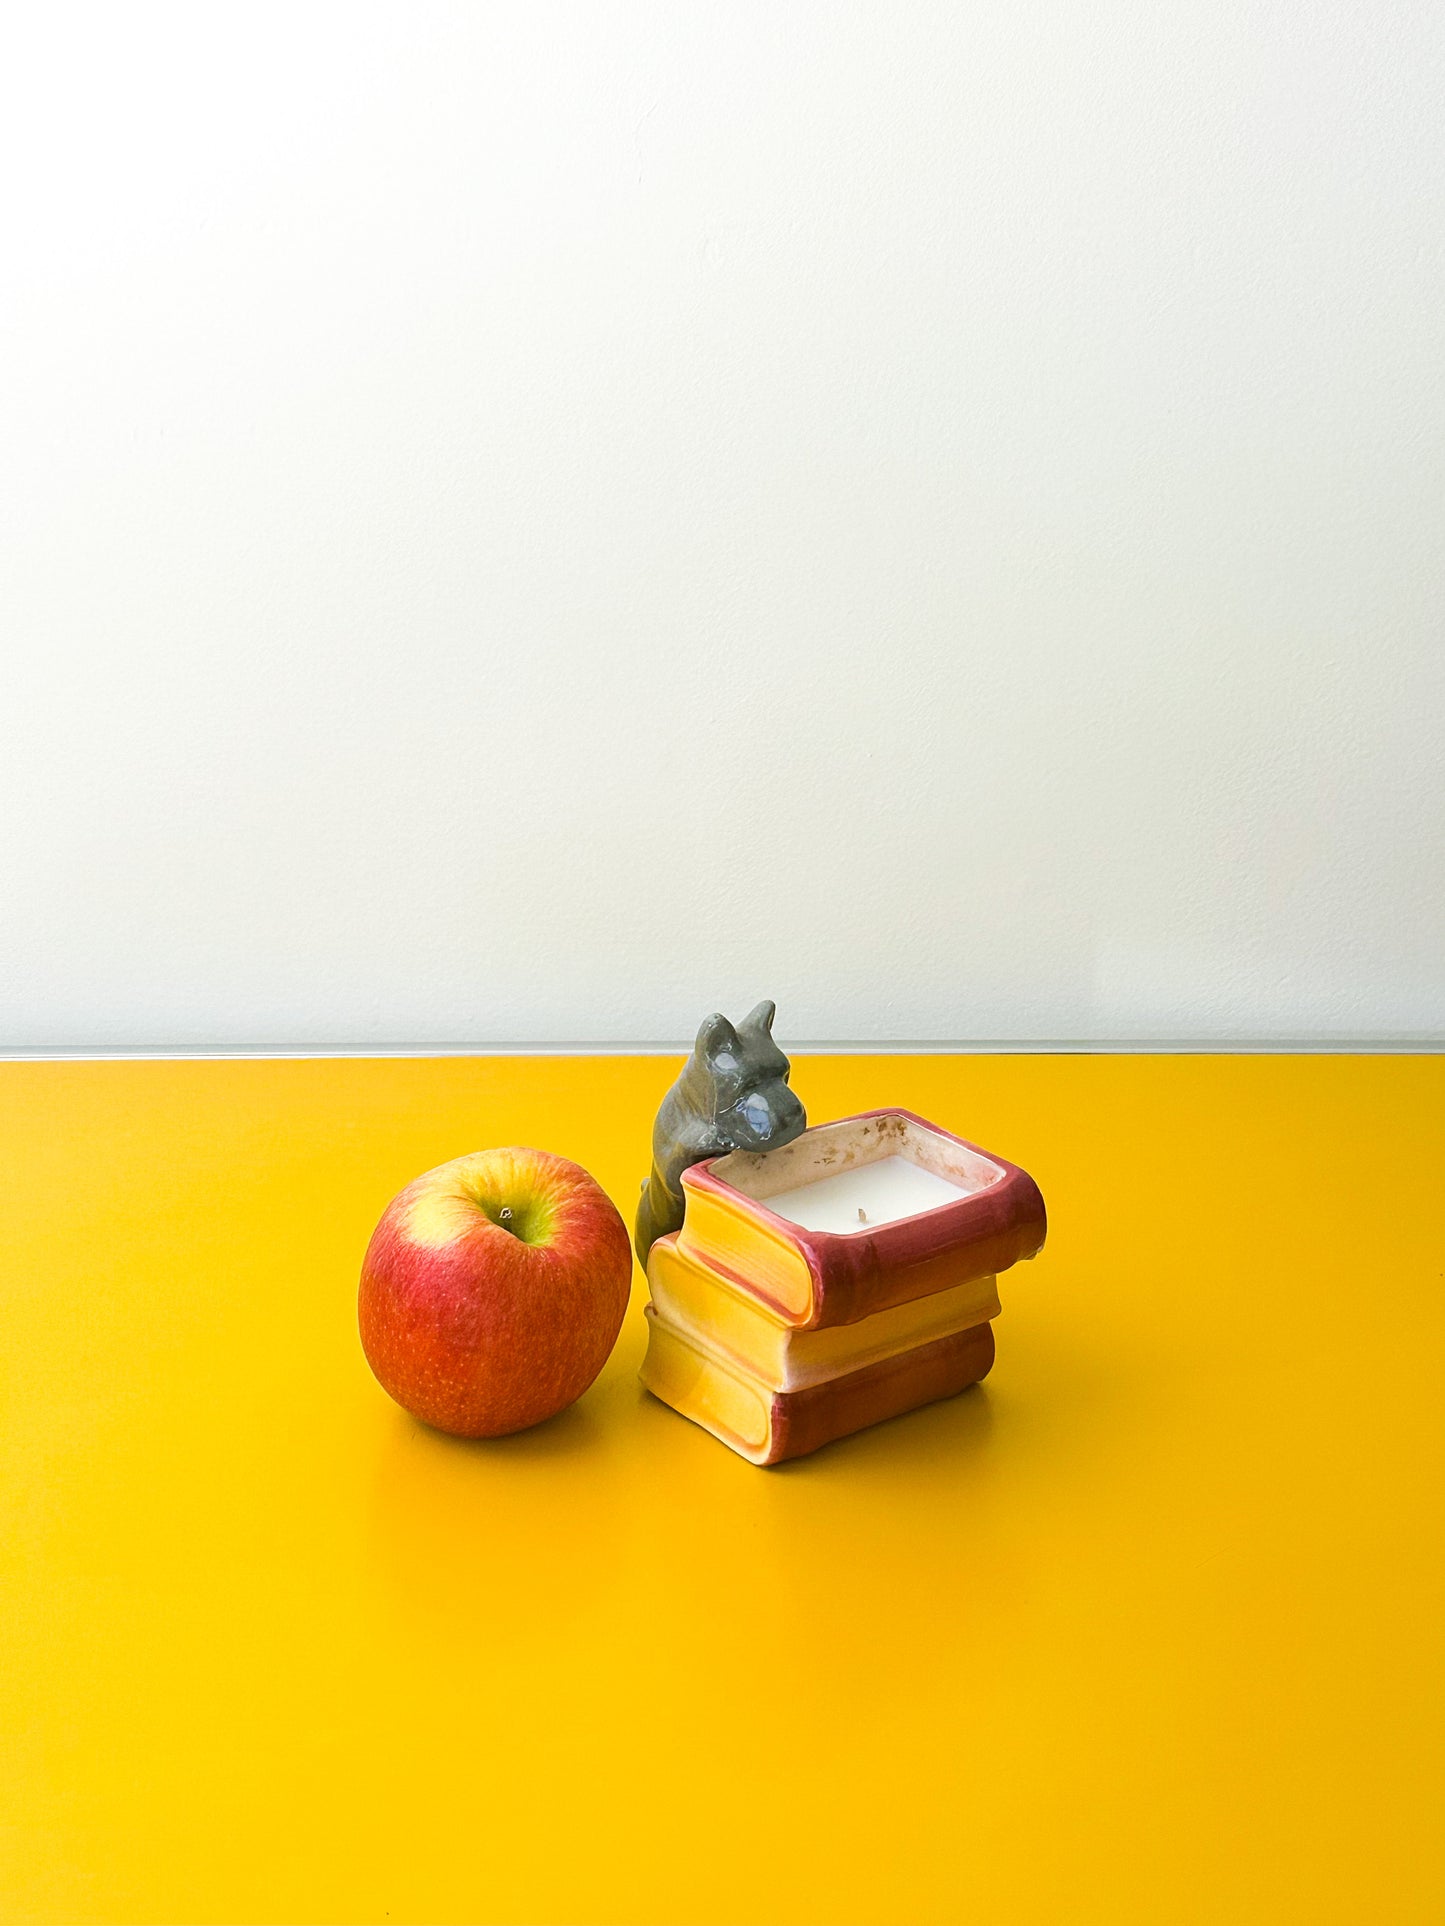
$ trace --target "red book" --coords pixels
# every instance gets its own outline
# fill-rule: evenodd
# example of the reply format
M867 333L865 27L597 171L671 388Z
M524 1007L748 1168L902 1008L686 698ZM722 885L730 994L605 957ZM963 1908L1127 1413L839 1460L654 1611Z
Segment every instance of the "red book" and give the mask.
M988 1322L916 1347L898 1355L796 1390L781 1390L765 1384L691 1335L662 1321L648 1306L649 1347L641 1371L642 1383L663 1401L707 1430L753 1464L770 1465L806 1454L866 1427L958 1393L985 1377L994 1359L993 1331Z
M685 1220L676 1242L680 1252L712 1267L786 1323L802 1330L850 1324L884 1310L1006 1269L1040 1250L1047 1230L1044 1203L1036 1183L1024 1170L905 1110L875 1110L808 1130L792 1143L764 1154L730 1153L684 1170ZM856 1227L818 1228L838 1215L837 1198L859 1199ZM916 1195L920 1207L889 1217L886 1212ZM876 1191L885 1221L871 1222L868 1207Z

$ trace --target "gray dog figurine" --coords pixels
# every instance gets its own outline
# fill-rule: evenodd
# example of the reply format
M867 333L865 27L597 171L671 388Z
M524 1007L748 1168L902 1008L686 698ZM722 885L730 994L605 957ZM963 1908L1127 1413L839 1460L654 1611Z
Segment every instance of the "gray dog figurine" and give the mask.
M789 1088L790 1062L770 1037L776 1005L764 1000L736 1027L717 1013L704 1020L685 1068L662 1102L653 1132L653 1172L644 1187L636 1222L635 1245L644 1269L654 1240L681 1227L684 1215L682 1170L698 1162L737 1149L760 1153L793 1141L807 1127L803 1104Z

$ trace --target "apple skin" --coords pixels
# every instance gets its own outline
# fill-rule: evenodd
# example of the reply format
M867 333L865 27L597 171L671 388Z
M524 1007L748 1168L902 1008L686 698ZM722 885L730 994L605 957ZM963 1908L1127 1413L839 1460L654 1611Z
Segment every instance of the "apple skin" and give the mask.
M361 1342L369 1364L385 1390L410 1413L439 1429L466 1438L496 1437L531 1427L568 1407L592 1384L613 1348L629 1298L633 1254L625 1223L605 1192L582 1167L560 1156L522 1147L483 1151L451 1161L415 1179L391 1202L372 1236L363 1262L358 1305Z

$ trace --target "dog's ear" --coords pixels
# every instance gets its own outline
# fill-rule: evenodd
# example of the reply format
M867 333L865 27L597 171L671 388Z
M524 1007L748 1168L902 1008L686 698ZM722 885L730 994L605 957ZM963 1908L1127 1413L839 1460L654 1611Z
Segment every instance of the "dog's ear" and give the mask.
M770 1000L764 1000L757 1005L743 1021L742 1028L770 1036L776 1012L776 1004Z
M739 1051L739 1040L733 1025L721 1013L714 1013L703 1022L698 1033L695 1048L696 1056L705 1061L711 1061L723 1055L737 1055Z

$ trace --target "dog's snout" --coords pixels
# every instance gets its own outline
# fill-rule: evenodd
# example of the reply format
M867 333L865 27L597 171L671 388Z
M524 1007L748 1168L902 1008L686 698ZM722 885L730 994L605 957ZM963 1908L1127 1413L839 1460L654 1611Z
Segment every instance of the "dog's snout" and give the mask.
M780 1083L749 1093L738 1106L739 1119L751 1139L759 1145L777 1146L792 1140L805 1127L806 1119L801 1102L787 1086Z

